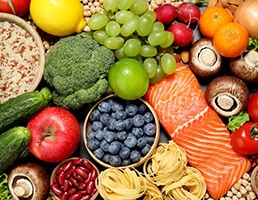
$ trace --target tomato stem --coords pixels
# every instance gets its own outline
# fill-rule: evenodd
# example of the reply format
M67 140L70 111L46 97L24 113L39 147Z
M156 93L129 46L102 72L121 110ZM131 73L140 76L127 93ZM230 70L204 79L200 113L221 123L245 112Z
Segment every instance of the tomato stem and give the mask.
M16 15L16 13L13 5L11 0L7 0L8 4L10 7L14 15Z
M258 129L254 127L258 124L258 122L254 124L251 126L250 133L251 131L251 136L254 140L254 138L258 138Z

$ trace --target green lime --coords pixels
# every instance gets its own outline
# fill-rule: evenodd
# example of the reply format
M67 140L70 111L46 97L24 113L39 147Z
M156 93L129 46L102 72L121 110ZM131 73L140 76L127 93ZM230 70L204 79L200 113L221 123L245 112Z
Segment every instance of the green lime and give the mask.
M108 78L109 84L114 93L121 98L128 100L135 100L145 95L149 86L149 79L147 74L143 66L140 62L135 59L131 58L123 58L116 62L110 69Z

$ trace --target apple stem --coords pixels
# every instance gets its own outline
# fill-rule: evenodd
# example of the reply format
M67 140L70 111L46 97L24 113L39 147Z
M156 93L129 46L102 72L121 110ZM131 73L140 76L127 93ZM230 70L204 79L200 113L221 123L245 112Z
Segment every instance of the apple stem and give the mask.
M49 132L44 132L43 134L39 139L36 144L37 148L39 146L43 139L47 137L51 136L53 135Z

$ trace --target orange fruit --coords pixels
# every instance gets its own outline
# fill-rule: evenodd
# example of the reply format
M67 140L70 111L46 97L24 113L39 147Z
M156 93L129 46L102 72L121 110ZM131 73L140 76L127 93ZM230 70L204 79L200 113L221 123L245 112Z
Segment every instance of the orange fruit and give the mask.
M225 57L232 58L236 57L240 55L244 52L248 45L249 37L249 35L247 31L243 26L238 23L234 22L230 22L222 25L218 28L213 37L213 44L218 53Z
M199 24L200 31L203 36L210 38L212 38L215 32L218 28L220 26L225 23L232 22L233 19L229 13L223 8L218 6L213 6L215 7L207 7L202 13L200 17Z

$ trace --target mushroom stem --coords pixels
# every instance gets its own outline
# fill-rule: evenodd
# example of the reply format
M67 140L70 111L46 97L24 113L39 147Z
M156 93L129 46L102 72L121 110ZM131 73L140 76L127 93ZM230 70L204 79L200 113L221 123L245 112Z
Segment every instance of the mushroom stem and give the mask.
M18 179L13 189L14 192L17 197L22 198L26 198L30 196L33 192L33 187L31 183L28 179L22 178L20 179Z
M253 67L257 66L258 64L258 52L254 50L252 50L248 52L244 57L245 62L249 65Z
M229 110L232 109L233 104L234 106L234 102L233 98L228 95L224 94L223 94L219 96L218 95L217 102L219 107L225 110Z
M201 49L199 55L198 60L199 58L200 63L201 63L206 66L209 67L213 66L215 64L217 57L216 59L216 55L214 51L210 48L206 47L206 48Z

